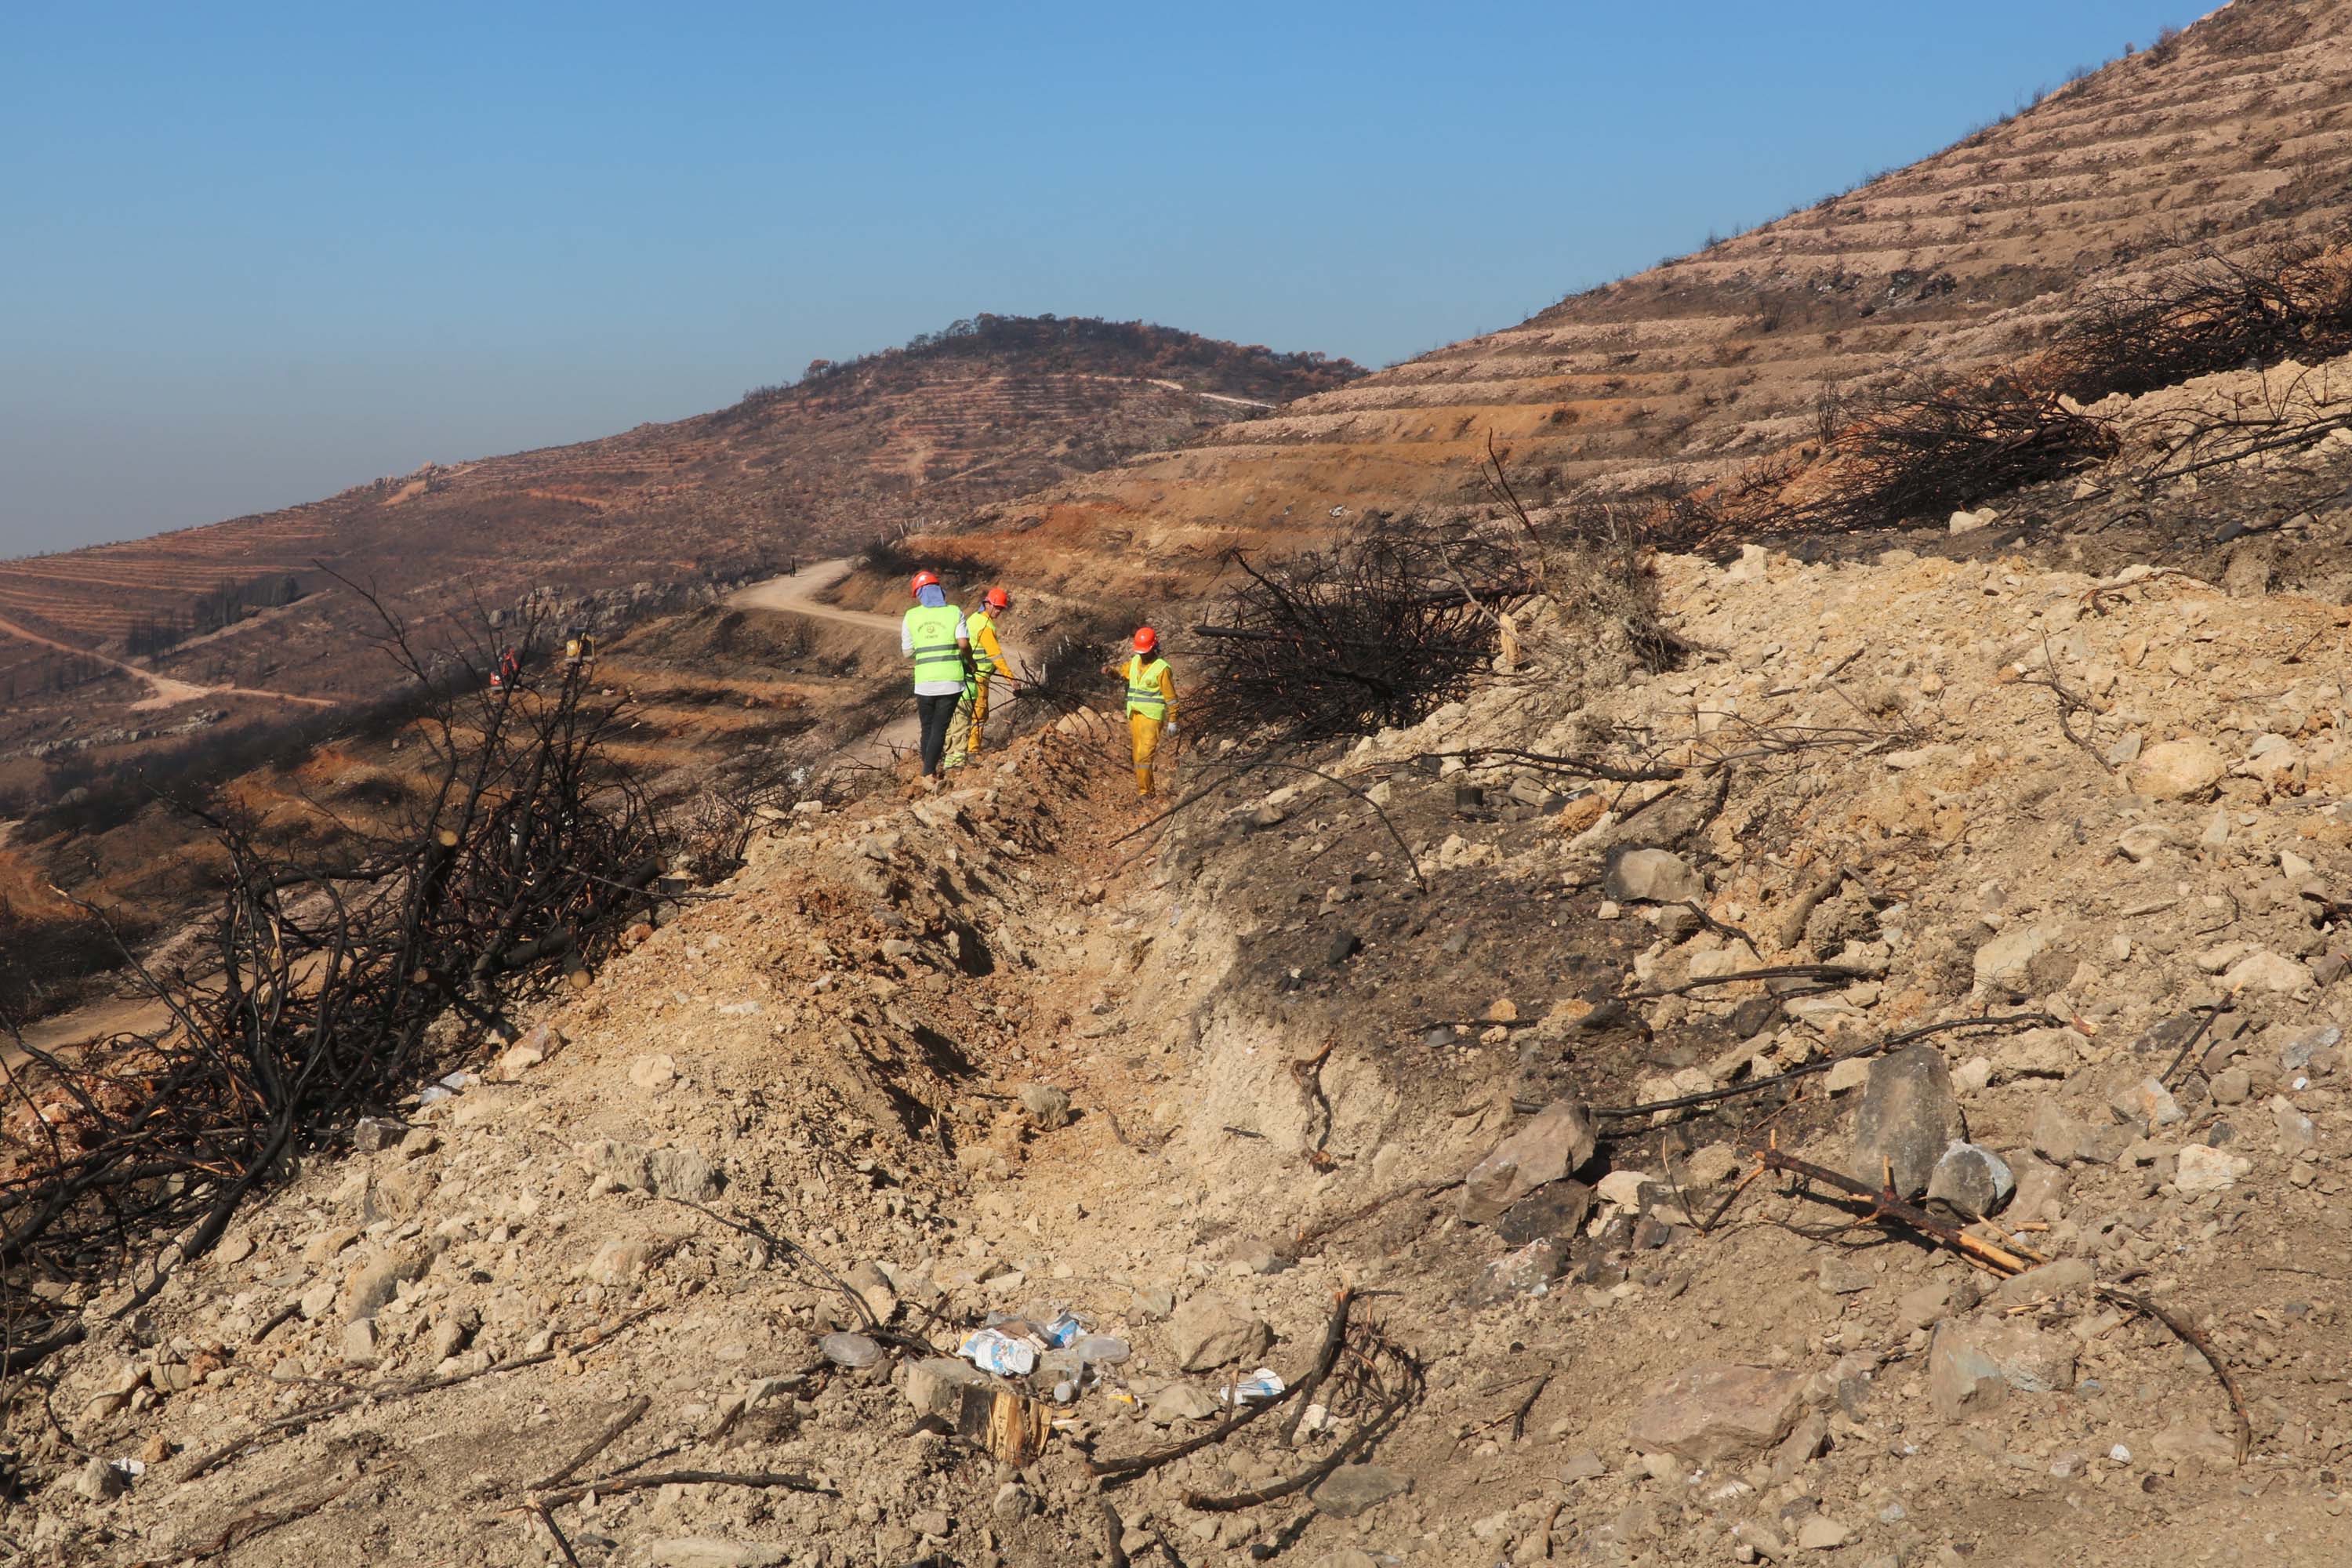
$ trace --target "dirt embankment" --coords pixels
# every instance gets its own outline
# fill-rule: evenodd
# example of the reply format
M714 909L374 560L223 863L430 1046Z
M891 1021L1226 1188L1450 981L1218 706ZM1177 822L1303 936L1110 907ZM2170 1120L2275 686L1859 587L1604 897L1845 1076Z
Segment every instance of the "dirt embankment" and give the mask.
M945 795L797 817L737 877L620 960L479 1085L309 1169L131 1322L107 1321L55 1368L63 1430L20 1424L35 1561L175 1561L268 1519L240 1560L546 1562L556 1538L593 1563L1234 1562L1755 1561L2143 1563L2236 1542L2272 1563L2333 1563L2352 1447L2335 1355L2352 1256L2331 1216L2351 1173L2342 1047L2352 873L2347 629L2340 608L2158 570L2080 572L1894 552L1864 561L1663 562L1665 612L1709 656L1655 679L1597 671L1538 608L1517 669L1427 721L1318 760L1340 780L1242 774L1141 837L1104 731L1031 742ZM1318 1486L1225 1511L1197 1504L1279 1484L1339 1452L1371 1413L1338 1394L1107 1491L1087 1464L1206 1432L1234 1374L1307 1366L1339 1290L1423 1362L1425 1390L1396 1430ZM1007 1470L961 1438L937 1360L989 1314L1067 1308L1135 1351L1055 1411L1043 1458ZM2007 1200L1979 1234L2057 1261L2014 1284L1764 1179L1738 1188L1759 1139L1839 1171L1937 1166L1962 1139L2006 1171ZM2146 1293L2205 1337L2242 1394L2249 1442L2206 1362L2098 1287ZM1436 760L1499 744L1669 775L1623 786L1554 767ZM832 1366L817 1341L862 1331L887 1352L863 1372ZM1868 1048L1908 1031L1987 1015L2021 1022L1942 1029L1882 1059ZM1733 1097L1656 1116L1615 1109L1719 1090ZM1213 754L1173 768L1179 788L1219 785ZM1507 1141L1519 1175L1464 1177ZM115 1457L149 1465L121 1497L104 1471ZM630 1474L734 1476L624 1489Z

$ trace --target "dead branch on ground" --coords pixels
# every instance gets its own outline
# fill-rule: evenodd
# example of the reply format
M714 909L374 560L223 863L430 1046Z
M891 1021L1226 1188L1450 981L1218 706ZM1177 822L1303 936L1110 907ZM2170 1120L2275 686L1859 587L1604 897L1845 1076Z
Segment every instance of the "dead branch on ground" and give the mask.
M1246 1405L1209 1430L1171 1447L1116 1460L1088 1459L1088 1470L1108 1486L1131 1480L1203 1448L1218 1444L1265 1415L1321 1385L1329 1377L1349 1341L1352 1290L1339 1291L1317 1358L1309 1373L1270 1399Z
M1360 1329L1345 1365L1338 1370L1343 1394L1370 1408L1330 1454L1286 1479L1237 1494L1219 1496L1186 1490L1183 1506L1201 1511L1226 1512L1261 1506L1318 1485L1343 1465L1356 1460L1391 1435L1424 1392L1423 1366L1416 1358L1375 1325Z
M175 803L211 830L226 864L206 978L152 972L124 947L133 975L171 1016L163 1028L106 1038L70 1059L35 1047L0 1072L14 1107L0 1124L0 1310L16 1343L11 1371L67 1342L74 1325L26 1287L32 1279L82 1280L97 1290L128 1276L135 1287L112 1310L119 1317L151 1300L179 1267L208 1252L249 1195L363 1111L394 1102L447 1067L460 1038L446 1020L509 1037L509 1000L565 978L578 986L650 903L666 842L643 794L604 753L621 710L593 698L575 671L549 689L452 685L446 659L422 655L387 610L384 638L409 683L431 696L413 729L424 746L424 786L391 825L337 840L312 854L278 849L239 815L203 801Z

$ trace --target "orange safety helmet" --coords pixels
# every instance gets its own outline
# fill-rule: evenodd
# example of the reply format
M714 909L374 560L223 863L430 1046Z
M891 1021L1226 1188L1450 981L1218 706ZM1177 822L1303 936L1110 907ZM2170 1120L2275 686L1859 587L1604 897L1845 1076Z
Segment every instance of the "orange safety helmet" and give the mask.
M910 594L919 596L921 590L928 586L938 586L940 581L936 574L927 569L918 572L913 577L910 587Z
M1010 607L1009 595L1002 586L990 588L984 596L984 603L991 610L1004 610Z
M1156 647L1158 640L1156 633L1152 628L1147 626L1137 629L1133 638L1133 648L1139 653L1149 653Z

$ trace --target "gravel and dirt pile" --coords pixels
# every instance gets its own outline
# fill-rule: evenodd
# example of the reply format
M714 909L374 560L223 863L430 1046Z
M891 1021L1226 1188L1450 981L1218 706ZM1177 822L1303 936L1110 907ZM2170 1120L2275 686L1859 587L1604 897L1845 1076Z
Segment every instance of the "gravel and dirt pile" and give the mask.
M1664 611L1702 656L1664 676L1593 664L1538 604L1520 617L1519 659L1463 703L1288 770L1233 773L1213 752L1171 771L1200 800L1156 825L1123 798L1107 742L1076 721L943 794L802 810L514 1047L486 1041L475 1081L317 1160L137 1317L93 1321L22 1436L8 1535L26 1562L635 1563L1475 1563L2335 1561L2352 1437L2342 1365L2352 831L2346 611L2286 595L2249 601L2175 569L2060 570L2017 554L1968 562L1892 549L1870 560L1660 561ZM1411 1357L1411 1404L1391 1429L1360 1384L1343 1382L1130 1481L1108 1486L1090 1468L1207 1432L1258 1368L1298 1379L1344 1295L1354 1323ZM1066 1310L1129 1353L1048 1357L1023 1387L1046 1406L1042 1457L1003 1466L969 1432L960 1341L994 1315L1044 1326ZM1763 1145L1925 1201L1939 1222L2049 1261L2013 1280L1754 1172ZM2156 1300L2221 1358L2247 1420L2202 1354L2124 1298Z

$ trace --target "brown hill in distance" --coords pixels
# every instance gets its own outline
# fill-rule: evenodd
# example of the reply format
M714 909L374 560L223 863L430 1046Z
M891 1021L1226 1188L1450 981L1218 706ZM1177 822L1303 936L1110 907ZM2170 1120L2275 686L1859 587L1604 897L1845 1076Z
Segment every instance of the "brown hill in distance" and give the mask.
M1018 542L1023 564L1100 578L1096 542L1116 532L1137 594L1182 591L1231 544L1291 543L1370 509L1430 511L1484 503L1475 467L1492 436L1531 503L1576 491L1732 476L1765 455L1795 453L1820 433L1826 393L1851 409L1889 385L1965 375L2047 348L2099 294L2211 248L2235 253L2337 228L2352 212L2352 2L2239 0L2196 26L2046 93L2028 110L1934 155L1694 254L1569 299L1516 327L1451 345L1251 422L1228 425L1178 452L1146 455L1023 503L1049 520Z
M72 691L54 689L101 671L63 650L135 653L218 620L196 615L199 598L230 584L263 606L284 597L289 576L306 596L158 652L152 672L206 691L152 690L234 709L257 703L230 687L338 700L373 693L385 675L363 636L364 609L312 563L374 587L410 616L472 604L507 607L532 590L628 595L743 576L1047 486L1361 375L1349 361L1234 345L1137 321L984 316L842 365L819 361L797 384L757 390L729 409L584 443L417 469L307 505L131 542L0 563L0 758L26 743L29 715L48 741L111 722L151 690L120 674Z

